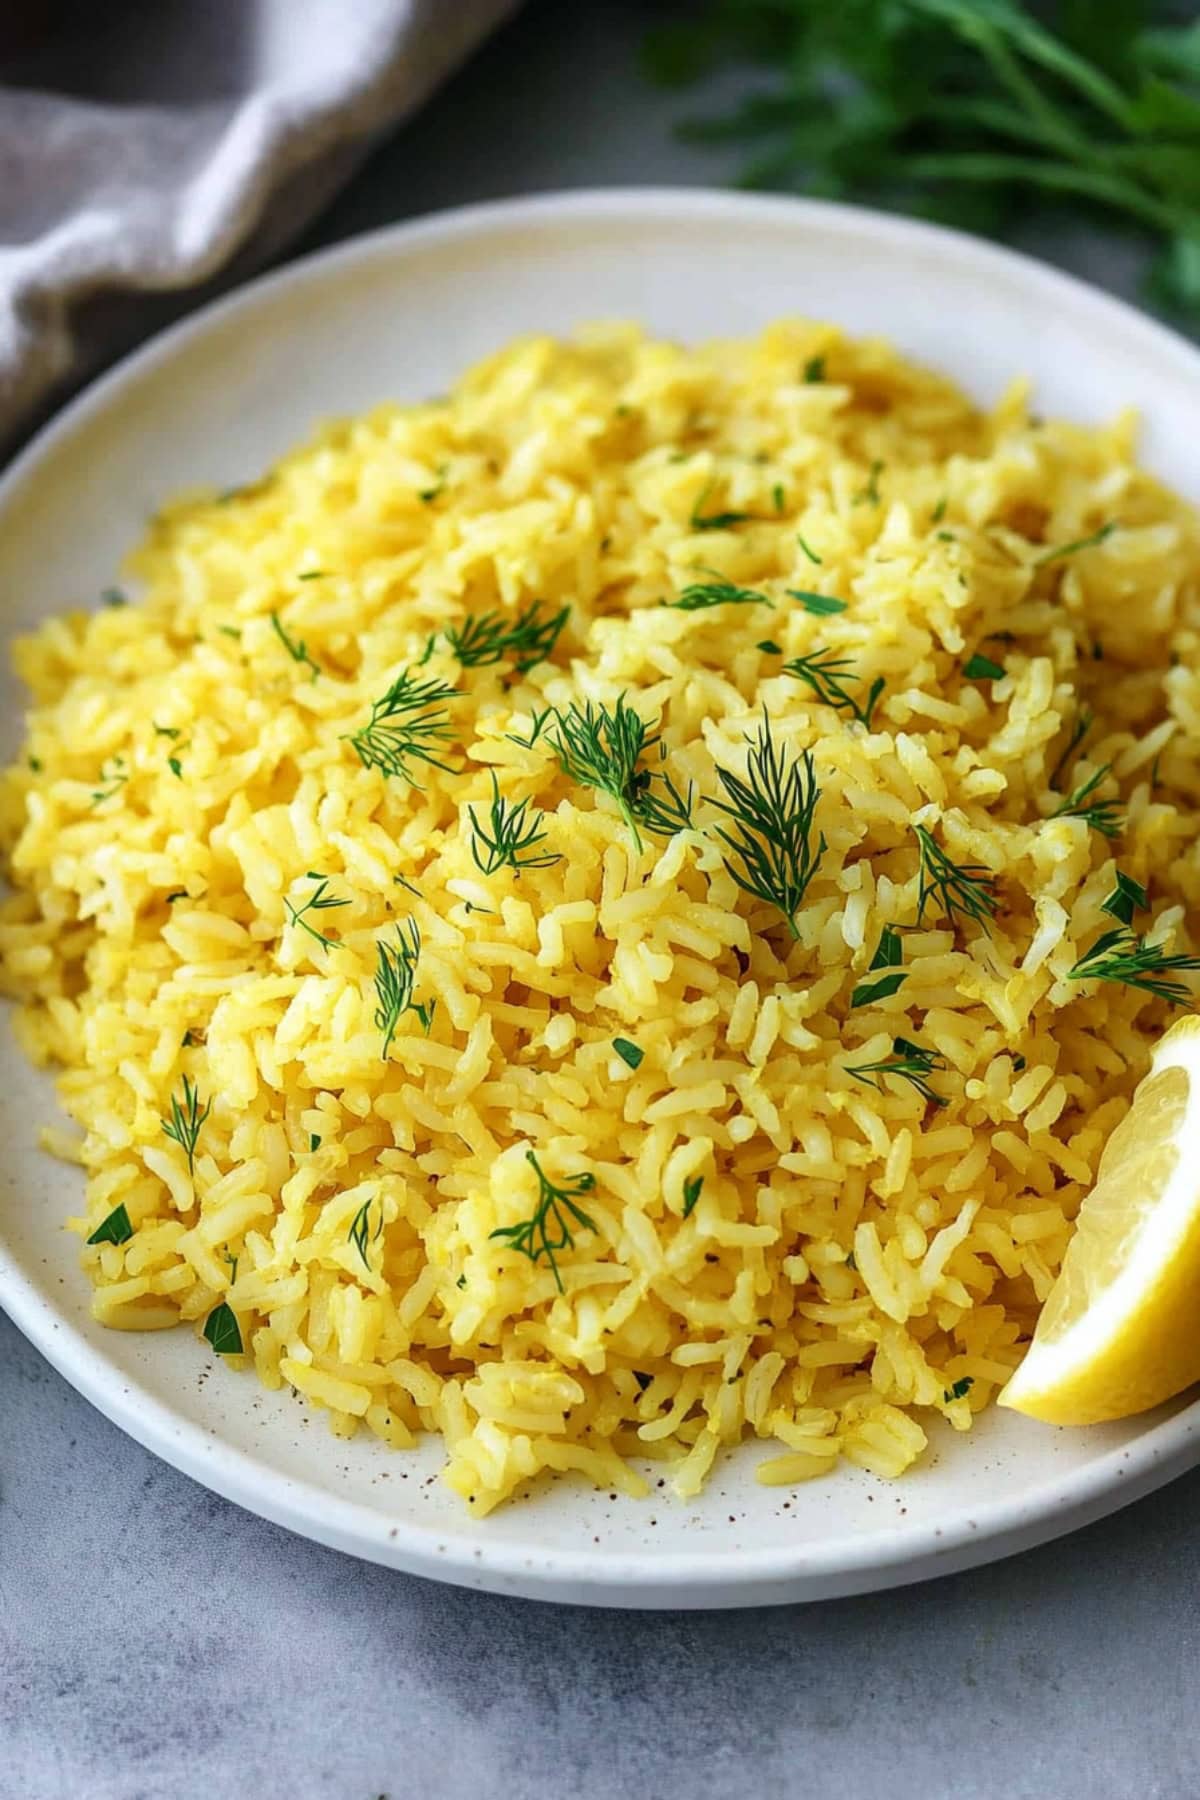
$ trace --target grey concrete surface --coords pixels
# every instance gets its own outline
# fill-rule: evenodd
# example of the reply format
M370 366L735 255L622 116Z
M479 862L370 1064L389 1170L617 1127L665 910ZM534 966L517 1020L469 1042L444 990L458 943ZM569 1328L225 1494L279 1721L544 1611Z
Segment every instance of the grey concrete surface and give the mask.
M493 1599L395 1575L306 1543L217 1499L132 1444L76 1396L0 1316L0 1800L505 1800L742 1800L837 1796L844 1800L1183 1800L1200 1792L1197 1714L1200 1472L1071 1539L982 1571L897 1593L767 1613L627 1616ZM628 182L721 182L734 163L672 143L667 123L679 104L641 87L632 55L647 10L619 0L542 0L505 31L424 115L381 148L302 249L441 205L529 190ZM1067 228L1032 246L1123 293L1134 289L1138 250Z

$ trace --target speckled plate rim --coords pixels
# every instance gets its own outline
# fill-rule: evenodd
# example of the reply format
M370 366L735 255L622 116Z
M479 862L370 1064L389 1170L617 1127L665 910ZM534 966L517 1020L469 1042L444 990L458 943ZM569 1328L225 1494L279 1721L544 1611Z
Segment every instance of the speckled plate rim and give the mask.
M273 1470L186 1420L96 1353L82 1333L47 1300L0 1236L0 1306L73 1388L140 1444L217 1493L249 1511L333 1548L416 1573L498 1591L566 1601L623 1606L713 1607L824 1598L926 1579L1027 1548L1094 1521L1200 1463L1200 1401L1148 1423L1133 1439L1065 1476L1057 1492L1030 1500L1008 1493L908 1540L892 1555L841 1535L789 1548L640 1552L491 1545L400 1520L388 1526L374 1510ZM1079 324L1119 330L1158 364L1169 360L1200 401L1200 355L1180 337L1117 300L1014 252L927 224L828 203L697 190L645 189L569 192L460 208L357 238L246 285L161 334L89 387L31 442L0 481L0 518L15 506L43 463L113 406L126 389L215 328L337 273L433 244L475 243L493 233L528 226L542 231L580 219L728 223L754 219L861 241L970 271Z

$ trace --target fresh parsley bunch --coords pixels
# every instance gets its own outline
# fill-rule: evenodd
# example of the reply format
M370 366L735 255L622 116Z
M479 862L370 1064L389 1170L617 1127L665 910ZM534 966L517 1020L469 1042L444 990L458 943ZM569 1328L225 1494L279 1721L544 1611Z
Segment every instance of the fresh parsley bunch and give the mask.
M757 146L741 177L746 186L792 188L827 198L851 198L1001 237L1039 201L1080 204L1149 231L1160 246L1149 281L1156 300L1200 322L1200 20L1146 0L1062 0L1033 9L1012 0L713 0L699 14L658 29L647 46L650 71L661 82L682 86L731 61L756 61L771 73L728 117L686 122L681 132L697 141L744 141Z

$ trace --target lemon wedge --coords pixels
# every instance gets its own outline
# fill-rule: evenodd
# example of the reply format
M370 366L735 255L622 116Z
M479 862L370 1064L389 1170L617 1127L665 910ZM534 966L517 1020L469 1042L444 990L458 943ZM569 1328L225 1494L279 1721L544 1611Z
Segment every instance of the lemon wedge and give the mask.
M1104 1148L1093 1189L1084 1201L1057 1280L1044 1304L1029 1351L998 1398L1000 1404L1050 1424L1085 1425L1123 1417L1155 1407L1200 1379L1200 1020L1190 1017L1177 1023L1156 1046L1150 1072L1136 1090L1131 1109Z

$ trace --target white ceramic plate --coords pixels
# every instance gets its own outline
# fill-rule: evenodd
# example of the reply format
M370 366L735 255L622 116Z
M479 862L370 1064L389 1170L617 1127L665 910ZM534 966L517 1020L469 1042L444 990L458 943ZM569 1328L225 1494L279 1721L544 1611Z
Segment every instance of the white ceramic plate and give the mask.
M1016 370L1033 374L1040 410L1097 422L1131 401L1145 414L1144 459L1178 488L1200 493L1194 422L1200 414L1200 355L1134 311L1027 260L956 234L857 210L784 200L649 190L569 195L462 210L356 241L245 289L160 338L94 387L33 444L0 487L0 623L6 635L68 605L92 604L157 503L179 486L250 479L325 416L442 391L465 364L529 328L561 332L595 317L636 317L656 332L686 339L747 332L792 311L887 336L989 400ZM1200 1402L1111 1428L1066 1435L994 1412L966 1439L946 1433L921 1468L894 1487L851 1469L789 1493L755 1484L752 1451L728 1458L699 1502L680 1504L666 1490L641 1505L561 1482L477 1522L438 1480L439 1446L400 1456L369 1440L340 1443L301 1405L216 1365L192 1334L107 1334L89 1320L87 1288L60 1220L77 1206L72 1175L35 1149L36 1126L56 1115L49 1079L29 1071L6 1033L0 1045L6 1162L0 1174L0 1304L70 1382L139 1442L222 1495L317 1540L400 1568L496 1591L622 1606L712 1607L825 1597L920 1579L1029 1546L1103 1515L1200 1460ZM21 695L11 680L3 689L3 752L15 747Z

